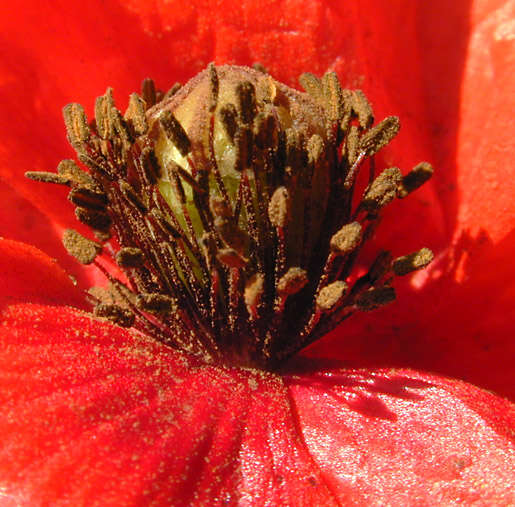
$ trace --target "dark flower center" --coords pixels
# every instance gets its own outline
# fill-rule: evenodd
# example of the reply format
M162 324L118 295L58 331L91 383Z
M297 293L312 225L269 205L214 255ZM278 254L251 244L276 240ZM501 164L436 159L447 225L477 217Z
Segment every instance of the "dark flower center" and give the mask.
M365 243L373 236L382 209L397 197L403 198L424 183L433 173L430 165L422 162L404 177L395 166L376 174L374 155L398 133L399 120L391 116L374 126L373 110L361 90L343 90L334 72L320 78L306 73L299 80L308 93L301 93L273 80L263 69L211 65L182 88L178 84L163 96L149 79L144 81L141 95L132 94L124 116L116 108L110 90L96 101L94 121L88 123L82 106L72 103L63 108L68 138L88 172L69 159L61 162L56 173L27 172L32 179L71 186L69 199L76 207L76 218L94 231L95 242L69 229L62 240L69 253L85 264L95 263L110 281L107 289L94 288L89 291L95 315L141 331L207 362L272 369L323 335L357 311L369 311L394 301L393 277L424 267L433 259L428 248L394 260L389 252L381 251L369 268L359 278L351 272ZM358 191L357 176L361 167L368 166L369 175L365 190Z

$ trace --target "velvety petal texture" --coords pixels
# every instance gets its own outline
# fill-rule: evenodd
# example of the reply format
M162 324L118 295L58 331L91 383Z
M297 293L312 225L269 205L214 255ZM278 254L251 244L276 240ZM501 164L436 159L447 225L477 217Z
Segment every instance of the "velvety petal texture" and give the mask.
M305 372L300 368L282 377L250 370L228 369L196 364L152 340L71 310L21 304L6 310L0 329L1 404L0 425L1 434L0 471L3 498L29 505L49 505L60 501L75 505L248 505L437 505L456 503L505 506L515 501L514 406L470 385L403 370L340 370Z

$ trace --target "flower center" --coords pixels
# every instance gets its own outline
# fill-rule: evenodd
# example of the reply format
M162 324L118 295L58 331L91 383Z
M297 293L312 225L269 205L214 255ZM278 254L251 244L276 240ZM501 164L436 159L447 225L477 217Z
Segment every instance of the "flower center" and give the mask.
M96 101L94 122L88 123L82 106L72 103L63 108L68 137L86 171L70 160L61 161L57 173L27 172L35 180L68 185L78 220L90 227L96 235L95 242L69 229L62 238L66 249L83 264L94 263L108 278L109 288L88 290L95 315L141 331L208 362L273 369L356 312L373 310L394 300L393 275L405 275L428 264L434 255L426 248L394 260L389 252L381 251L372 264L358 276L353 271L363 247L375 231L382 209L396 197L403 198L424 183L433 173L429 163L421 163L404 177L398 168L388 168L376 175L374 155L398 133L399 120L391 116L374 126L373 110L361 90L343 90L334 72L320 78L306 73L299 79L307 94L278 83L261 69L212 65L181 88L177 85L164 95L155 90L153 82L145 79L141 95L132 94L124 116L116 109L110 89ZM368 165L368 184L359 192L358 172Z

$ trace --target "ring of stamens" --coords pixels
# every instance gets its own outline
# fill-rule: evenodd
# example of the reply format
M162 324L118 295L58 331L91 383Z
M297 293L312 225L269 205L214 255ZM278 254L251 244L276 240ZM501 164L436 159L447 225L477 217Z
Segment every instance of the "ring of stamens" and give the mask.
M96 101L94 122L88 122L82 106L72 103L63 108L68 137L86 171L70 160L61 161L56 173L31 172L26 175L39 181L70 186L69 200L76 206L76 218L94 231L96 240L88 239L73 231L66 231L63 240L66 250L84 264L94 263L109 280L109 288L89 290L95 315L141 331L205 361L272 369L358 311L369 311L395 300L392 279L428 265L433 255L427 248L393 260L390 252L381 252L363 276L351 278L351 272L365 243L373 236L382 209L396 197L404 198L431 177L432 167L422 162L404 177L398 168L388 168L375 175L374 155L398 133L399 120L391 116L374 126L373 110L361 90L343 90L334 72L320 78L306 73L299 79L307 94L302 94L277 83L262 70L209 66L203 77L209 82L203 115L188 133L170 105L183 92L177 84L165 95L156 90L151 80L144 80L141 95L132 94L124 116L115 106L110 89ZM238 176L235 190L228 187L215 146L218 124L223 126L226 142L235 154L232 164ZM165 135L180 155L162 165L157 147L159 137ZM304 123L286 126L278 113L285 99ZM356 175L367 164L369 168L369 183L356 205ZM220 98L226 79L234 87L235 102ZM314 128L302 115L306 103L320 121ZM159 188L164 177L175 199L172 203ZM248 77L230 81L232 73Z

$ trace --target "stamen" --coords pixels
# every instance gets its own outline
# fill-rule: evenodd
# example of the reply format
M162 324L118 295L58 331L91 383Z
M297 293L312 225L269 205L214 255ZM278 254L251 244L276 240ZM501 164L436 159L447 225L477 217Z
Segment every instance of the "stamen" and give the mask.
M160 122L167 136L180 152L182 156L186 156L191 150L191 143L186 133L181 125L170 111L164 111L160 118Z
M431 178L433 174L433 169L431 165L427 162L421 162L415 166L411 172L404 176L397 195L401 198L405 198L407 196L412 192L417 189L421 186Z
M150 293L142 293L137 296L136 304L139 308L150 313L161 315L165 315L171 313L173 310L175 305L173 299L168 296L162 294Z
M86 238L77 232L71 229L66 229L62 237L63 244L70 255L74 257L82 264L87 265L93 263L96 257L101 253L102 249L101 245Z
M328 312L334 310L343 297L347 291L348 287L346 283L342 281L337 281L328 285L321 290L318 295L316 299L316 303L317 307L320 312Z
M129 104L124 116L124 117L128 124L132 127L133 133L136 137L145 134L148 128L145 113L145 101L135 93L130 95Z
M422 248L421 250L395 259L392 266L394 273L398 276L404 276L414 271L427 267L432 261L435 255L427 248Z
M84 110L80 104L73 103L68 105L63 108L63 114L68 137L70 143L77 151L81 151L84 144L88 141L90 134L89 128Z
M362 129L369 129L372 125L374 121L374 116L372 108L368 100L362 90L353 90L350 97L352 108L358 118L359 124Z
M116 261L120 267L125 268L137 268L142 266L144 262L145 258L143 253L141 249L134 247L123 247L117 252L116 257Z
M356 302L358 308L363 311L371 311L386 305L394 301L396 297L395 291L393 287L386 287L370 288L359 296Z
M95 316L105 318L123 327L129 328L133 326L135 321L135 316L129 309L123 308L115 304L107 304L103 303L94 307L93 313Z
M365 194L361 203L362 208L371 211L377 211L387 205L396 197L398 187L402 180L402 175L399 169L394 167L385 170L375 179L365 193Z
M59 174L48 172L29 171L24 173L26 177L35 181L46 183L58 184L63 185L70 186L71 180L67 177Z
M364 134L360 141L359 150L365 152L367 156L371 156L377 153L382 148L388 144L397 134L400 128L400 123L398 118L394 116L391 116L382 121L377 125Z
M373 109L361 90L343 90L334 72L327 72L321 79L307 72L299 79L307 94L298 92L275 81L261 66L251 69L210 64L204 73L183 88L177 83L164 95L149 78L143 81L141 95L131 94L124 116L116 107L110 87L95 103L95 120L89 123L81 105L69 104L63 110L68 137L85 169L70 160L61 161L55 173L29 171L26 176L37 181L68 186L78 220L91 228L101 243L90 240L70 229L62 238L67 251L83 264L94 264L109 281L110 290L90 292L87 299L94 304L93 314L126 327L132 327L204 361L272 369L358 311L369 311L394 301L393 275L402 276L428 265L434 255L426 248L393 260L389 251L381 251L363 276L357 277L351 271L379 224L382 209L396 197L403 198L426 182L433 172L428 162L419 164L405 176L395 167L384 170L376 177L374 155L394 138L399 129L399 120L392 115L373 127ZM354 196L356 179L363 165L369 172L369 182L359 203Z

